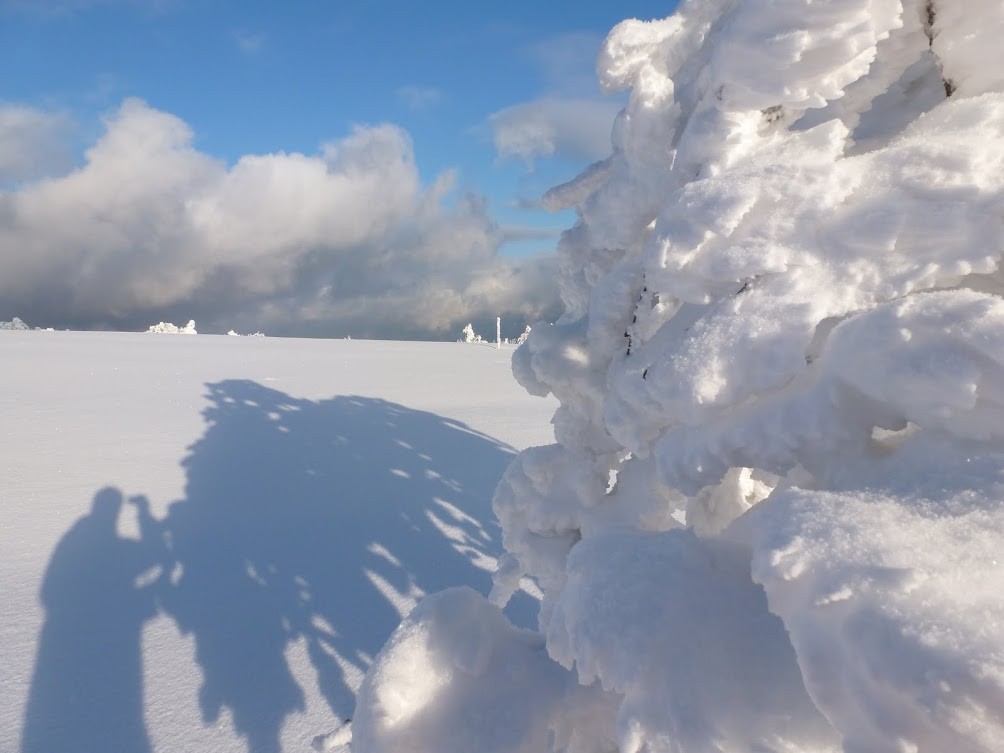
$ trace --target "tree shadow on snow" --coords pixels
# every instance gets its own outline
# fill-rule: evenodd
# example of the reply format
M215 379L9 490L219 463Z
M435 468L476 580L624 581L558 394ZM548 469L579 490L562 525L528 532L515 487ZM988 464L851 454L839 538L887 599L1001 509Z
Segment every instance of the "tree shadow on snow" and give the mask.
M142 577L163 560L166 553L144 498L136 496L128 501L136 508L141 536L139 541L118 536L117 528L123 505L121 491L108 487L95 494L91 512L78 520L57 544L46 571L40 596L46 615L40 638L22 736L22 753L52 753L56 751L146 753L151 750L143 716L141 634L143 623L156 614L154 585Z
M489 506L494 486L514 454L510 448L459 423L377 399L344 396L318 402L298 399L250 381L226 381L209 386L208 428L183 463L187 471L186 499L173 504L163 525L172 552L171 575L161 591L163 607L194 640L203 678L199 701L205 721L214 721L224 707L231 709L235 725L253 753L277 752L283 718L303 706L303 696L284 655L292 640L305 639L321 691L338 717L351 716L355 699L341 668L348 665L364 669L401 619L390 599L419 589L427 593L463 582L487 592L491 576L473 560L501 550L498 529Z

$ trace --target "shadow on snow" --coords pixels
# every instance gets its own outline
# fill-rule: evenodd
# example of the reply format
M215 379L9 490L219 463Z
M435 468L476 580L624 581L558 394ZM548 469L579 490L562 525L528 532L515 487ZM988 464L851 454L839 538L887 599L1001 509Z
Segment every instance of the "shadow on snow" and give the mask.
M143 573L163 560L165 554L144 499L139 497L130 500L137 508L143 534L141 541L120 538L116 530L124 499L118 489L104 488L95 495L90 513L79 519L61 539L50 560L41 589L41 600L46 612L23 729L22 746L23 753L50 753L67 750L89 753L115 750L127 753L146 753L150 748L142 713L142 669L140 639L143 623L156 614L154 587L135 582Z
M80 750L149 751L142 711L141 628L159 606L194 638L203 680L199 700L204 721L211 722L227 707L252 753L279 752L279 733L286 715L303 708L303 694L285 658L290 642L304 640L322 693L336 716L351 716L355 697L341 668L351 666L364 670L401 618L391 599L466 583L485 592L491 583L483 561L502 550L490 505L493 488L513 454L512 449L460 423L377 399L344 396L317 402L295 398L253 382L232 380L208 385L207 429L182 462L187 472L186 498L172 504L165 519L153 522L139 499L141 540L121 539L114 533L122 495L111 488L98 493L93 513L79 520L56 547L41 591L46 613L25 724L23 751ZM156 562L162 566L155 583L136 583L139 574ZM520 618L526 624L533 606L525 600Z

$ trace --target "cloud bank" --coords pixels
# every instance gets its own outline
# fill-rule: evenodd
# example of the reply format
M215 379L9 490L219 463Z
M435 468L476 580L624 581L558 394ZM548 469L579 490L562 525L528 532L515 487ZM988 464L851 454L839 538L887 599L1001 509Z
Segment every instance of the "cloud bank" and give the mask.
M0 192L0 319L18 315L36 325L78 328L145 329L152 321L197 319L200 331L262 330L270 334L420 338L452 338L468 320L488 321L501 314L514 331L524 322L556 316L558 310L554 260L549 256L514 260L497 254L506 232L492 221L484 201L472 196L451 202L452 175L446 174L427 187L421 183L408 134L393 125L360 127L315 155L277 153L244 157L231 167L193 148L191 129L178 118L132 98L106 119L104 135L86 152L84 165L71 173Z

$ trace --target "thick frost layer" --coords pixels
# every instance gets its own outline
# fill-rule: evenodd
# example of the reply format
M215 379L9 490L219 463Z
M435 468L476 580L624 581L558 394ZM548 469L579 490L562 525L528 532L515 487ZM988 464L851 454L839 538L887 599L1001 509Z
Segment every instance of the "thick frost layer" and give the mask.
M862 462L830 491L791 489L773 496L750 516L754 578L766 588L771 609L783 619L793 640L809 693L842 733L848 751L1004 751L1004 652L1002 646L1004 571L1001 543L1004 538L1004 454L976 445L960 445L922 430L891 455Z
M630 100L614 125L614 155L544 197L550 207L576 207L580 219L559 245L565 315L553 325L538 324L514 357L513 372L529 392L558 397L554 445L524 451L501 481L494 500L509 554L501 561L492 600L503 605L524 575L534 578L545 593L538 622L549 655L611 704L605 732L620 753L717 751L982 752L1004 751L1004 568L997 559L1004 543L1004 287L1000 265L1004 242L1004 6L998 0L683 0L676 16L656 22L625 21L610 32L597 69L606 90L630 89ZM504 684L505 671L483 673L497 715L519 707L520 694ZM533 722L571 713L566 690L555 689ZM383 667L371 682L384 694L405 687ZM462 715L444 719L478 740L478 721ZM494 750L523 750L481 725ZM394 751L370 736L360 751ZM545 750L593 750L550 740Z

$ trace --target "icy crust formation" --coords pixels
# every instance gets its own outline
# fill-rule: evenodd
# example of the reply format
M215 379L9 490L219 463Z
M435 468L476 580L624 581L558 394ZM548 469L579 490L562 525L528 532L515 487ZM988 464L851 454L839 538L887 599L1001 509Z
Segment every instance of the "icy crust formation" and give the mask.
M500 564L491 601L503 606L526 575L544 591L539 620L542 659L515 685L503 659L531 640L500 624L476 641L494 658L462 676L463 700L439 688L409 720L373 714L377 699L413 693L396 672L422 657L439 677L471 650L464 640L445 653L432 652L462 623L416 613L379 658L361 697L356 752L405 750L388 741L415 732L426 750L461 751L449 735L491 740L488 750L647 753L815 753L999 753L1004 747L1004 322L1000 264L1004 242L1004 9L998 0L683 0L676 15L657 22L626 21L610 32L597 69L606 90L630 89L630 99L613 128L614 155L544 197L551 207L575 206L581 218L559 244L565 315L553 325L539 324L514 356L513 372L530 393L558 397L554 445L525 451L506 472L494 498L508 554ZM501 740L493 723L508 713L529 737ZM552 661L594 694L574 697ZM491 724L460 701L477 696L483 694ZM420 647L404 650L413 631L425 631ZM473 597L464 613L491 613Z

